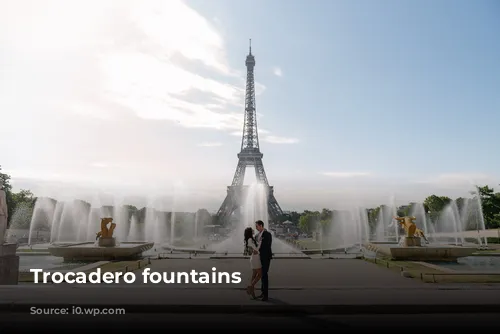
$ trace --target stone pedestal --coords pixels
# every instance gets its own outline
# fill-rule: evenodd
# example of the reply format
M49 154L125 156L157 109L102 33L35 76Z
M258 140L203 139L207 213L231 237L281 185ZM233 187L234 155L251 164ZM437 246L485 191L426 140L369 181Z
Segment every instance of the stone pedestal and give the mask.
M0 285L18 285L19 267L19 258L20 257L16 256L17 244L4 244L0 246Z
M113 237L102 237L98 239L98 246L101 247L115 247L116 245L116 239Z
M422 246L420 237L404 237L403 242L403 247L420 247Z

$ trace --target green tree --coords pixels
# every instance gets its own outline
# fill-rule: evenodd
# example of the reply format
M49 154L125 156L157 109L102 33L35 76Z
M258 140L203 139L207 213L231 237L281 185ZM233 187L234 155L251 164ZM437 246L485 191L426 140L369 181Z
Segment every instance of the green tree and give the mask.
M308 211L306 210L299 220L299 227L302 231L306 233L310 233L316 230L320 221L320 212L316 211L314 212Z
M452 201L449 197L445 196L443 196L431 195L425 199L423 205L424 203L425 210L430 213L430 214L432 221L436 221L436 220L443 209Z
M367 210L368 220L369 225L370 227L370 231L373 232L375 231L378 219L378 217L380 213L381 207L379 206L380 207L372 208Z
M10 220L10 227L14 229L29 229L31 221L33 214L33 206L28 202L21 202L16 204L16 209Z
M12 190L12 186L10 184L10 179L11 179L10 175L6 174L1 172L2 168L0 164L0 188L3 188L6 192Z
M409 216L411 208L411 204L409 205L400 206L397 210L397 216L402 217Z
M482 209L486 228L495 228L500 227L500 193L495 193L493 188L486 186L477 187L477 192L472 192L473 195L479 195L482 205Z
M323 221L331 221L333 217L333 213L332 210L324 208L323 208L320 214L320 220Z
M278 218L278 222L281 223L286 222L284 221L290 220L289 218L289 214L283 213L285 214L280 215Z
M455 200L457 207L459 211L460 213L461 211L464 207L466 200L465 198L461 197L460 197Z
M284 223L282 222L289 221L295 225L298 225L301 214L295 211L292 211L288 213L285 213L278 218L279 222Z
M30 206L34 206L36 199L34 195L30 190L22 189L17 193L13 193L12 196L13 200L16 204L16 206L20 205L21 203L25 203Z
M301 214L296 211L293 211L289 213L290 218L289 220L295 225L298 225Z
M138 210L139 209L135 206L131 205L125 205L125 207L129 213L133 214L137 212Z
M320 223L321 229L323 234L328 234L332 227L333 223L332 219L328 219L326 220L321 220Z

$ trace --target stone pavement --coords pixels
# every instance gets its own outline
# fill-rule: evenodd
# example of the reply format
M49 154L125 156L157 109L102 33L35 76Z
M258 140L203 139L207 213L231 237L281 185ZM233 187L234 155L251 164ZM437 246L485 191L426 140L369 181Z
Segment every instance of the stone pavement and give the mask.
M298 287L302 288L317 287L358 287L362 286L383 287L409 287L424 286L425 284L415 280L404 278L399 274L366 261L355 259L278 259L272 261L269 273L270 287ZM169 259L167 260L153 260L148 267L153 272L189 272L194 269L199 272L212 272L212 268L216 268L218 272L242 272L242 283L230 287L245 288L250 279L251 273L248 259ZM185 284L176 284L175 287L190 286ZM142 285L140 278L136 283ZM136 272L139 278L140 272Z
M487 305L500 306L500 289L459 289L461 290L418 288L401 288L397 289L383 288L331 289L313 289L309 288L300 290L287 289L275 290L270 291L271 302L253 301L247 296L245 291L237 289L197 288L166 288L159 286L101 286L85 285L75 286L63 285L35 286L0 287L0 308L5 309L14 308L29 305L98 305L104 307L108 305L150 306L159 309L173 309L177 306L200 306L200 310L205 311L205 306L231 312L231 308L242 306L242 311L252 311L264 308L271 309L292 309L309 308L316 305L322 310L326 306L366 306L370 307L395 305L399 306L404 305L439 307L443 305Z
M274 260L270 272L270 302L251 300L244 290L249 278L248 260L240 259L214 260L205 259L185 260L153 260L148 269L158 272L189 272L193 270L211 272L213 267L220 271L245 273L241 284L85 284L29 284L14 286L0 286L0 310L7 312L25 312L32 306L60 307L73 305L103 307L126 307L129 312L180 312L243 313L247 312L268 313L304 312L309 313L394 313L422 311L431 312L461 312L466 309L470 312L485 312L500 308L500 285L446 285L426 284L417 280L405 278L398 273L361 260L346 259L342 260ZM142 282L141 271L136 271L137 281Z
M229 259L225 260L156 260L149 267L151 271L186 272L193 270L211 272L213 267L226 272L242 271L244 280L238 285L164 284L87 284L83 285L57 284L23 284L16 286L0 286L0 328L19 332L23 329L35 330L47 326L53 331L59 329L67 332L68 328L120 330L175 329L222 329L227 330L236 329L240 332L255 332L255 323L265 329L294 330L361 328L373 329L377 328L398 329L409 324L412 329L424 330L442 328L453 329L497 327L500 308L500 285L448 285L426 284L416 280L405 278L398 273L361 260L274 260L271 266L270 277L270 300L266 302L251 300L246 294L244 289L249 275L248 260ZM122 309L126 315L30 315L33 307L49 310L56 308L71 309L75 306L91 310ZM141 282L141 271L136 271L137 278Z

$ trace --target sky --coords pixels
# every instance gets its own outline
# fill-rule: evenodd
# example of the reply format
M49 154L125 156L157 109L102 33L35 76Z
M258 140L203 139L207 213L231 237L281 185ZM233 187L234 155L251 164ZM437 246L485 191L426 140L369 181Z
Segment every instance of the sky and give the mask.
M496 186L500 183L500 157L497 152L500 118L500 43L500 5L496 0L384 1L261 0L247 1L210 0L102 1L0 0L0 161L3 171L10 174L15 189L29 188L37 195L61 199L105 194L119 202L167 196L189 209L202 207L217 211L235 172L242 133L246 73L245 62L250 37L256 61L257 110L260 145L267 175L283 210L319 209L423 200L429 193L454 197L467 195L474 184ZM247 171L247 185L256 179Z

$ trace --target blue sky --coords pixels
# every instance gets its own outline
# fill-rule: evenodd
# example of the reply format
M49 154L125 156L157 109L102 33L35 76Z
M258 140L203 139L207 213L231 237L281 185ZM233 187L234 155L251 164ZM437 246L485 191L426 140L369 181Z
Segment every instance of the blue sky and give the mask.
M500 47L497 41L500 30L500 5L494 1L372 1L258 1L246 2L216 1L212 2L190 1L193 7L224 22L224 30L231 49L244 50L247 42L244 36L253 36L257 62L257 77L266 83L268 90L258 101L259 112L266 112L266 122L270 127L283 128L301 138L302 145L285 148L287 154L314 155L316 159L301 159L301 167L331 170L370 171L385 174L399 173L403 164L406 172L419 174L456 172L493 173L498 170L499 160L491 153L500 121L500 65ZM281 78L273 78L268 68L278 63L285 75ZM243 62L240 51L231 53L230 60L236 67ZM268 154L279 155L283 147L265 147ZM400 158L411 160L410 164L396 163ZM367 159L369 165L359 166L362 159Z
M17 110L10 114L11 134L0 136L1 145L10 149L1 163L20 185L28 184L50 194L60 191L54 184L64 182L121 195L171 192L173 188L196 193L198 204L217 209L236 167L243 107L244 62L248 49L248 38L252 38L258 86L257 107L266 172L284 209L382 202L394 194L402 201L419 200L433 191L457 197L470 189L472 183L498 184L500 159L495 153L500 121L500 46L497 41L500 30L500 4L495 1L259 1L194 0L181 3L176 1L135 3L133 10L118 2L94 2L63 7L66 18L56 25L51 11L27 28L21 25L34 19L10 1L10 13L16 22L5 19L0 30L4 59L0 58L0 69L12 75L0 79L2 110ZM44 87L43 95L37 85L26 88L26 78L38 78ZM32 99L18 104L23 95Z

